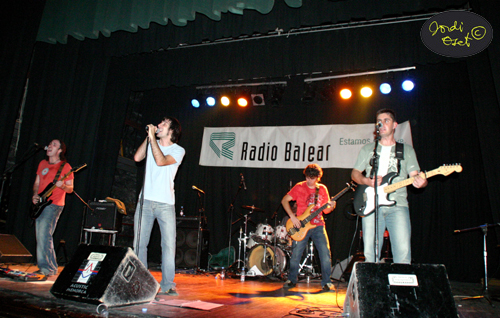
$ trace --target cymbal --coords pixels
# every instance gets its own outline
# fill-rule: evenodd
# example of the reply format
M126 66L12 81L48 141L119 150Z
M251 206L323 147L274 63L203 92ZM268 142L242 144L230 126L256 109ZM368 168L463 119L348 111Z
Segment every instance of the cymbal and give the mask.
M244 206L246 205L242 206L243 209L259 212L266 212L262 209L258 208L254 206Z

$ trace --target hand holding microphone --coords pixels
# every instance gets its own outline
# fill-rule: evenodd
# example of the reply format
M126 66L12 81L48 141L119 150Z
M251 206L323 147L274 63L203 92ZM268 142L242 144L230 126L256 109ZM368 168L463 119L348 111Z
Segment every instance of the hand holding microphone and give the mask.
M150 142L151 140L151 138L155 138L155 134L157 130L156 126L152 125L154 124L150 124L146 126L145 129L148 134L148 138Z

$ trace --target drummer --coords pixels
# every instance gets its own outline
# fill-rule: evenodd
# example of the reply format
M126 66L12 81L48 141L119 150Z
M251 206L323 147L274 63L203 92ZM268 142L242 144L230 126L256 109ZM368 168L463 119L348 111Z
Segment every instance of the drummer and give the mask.
M304 170L305 181L297 183L282 199L282 206L289 216L295 227L300 228L301 224L299 218L307 209L309 205L314 204L315 206L312 211L328 203L329 205L316 217L310 221L315 227L309 229L303 240L297 242L293 242L292 249L292 254L290 262L290 273L288 279L282 287L286 289L295 287L297 282L300 259L304 250L308 243L309 238L311 238L319 254L321 266L322 278L321 284L324 291L334 290L334 287L330 280L331 268L331 257L328 236L324 224L323 213L328 214L337 206L335 201L329 201L329 195L327 187L319 182L323 174L321 167L316 164L309 164ZM293 212L289 202L295 199L297 206L297 217Z

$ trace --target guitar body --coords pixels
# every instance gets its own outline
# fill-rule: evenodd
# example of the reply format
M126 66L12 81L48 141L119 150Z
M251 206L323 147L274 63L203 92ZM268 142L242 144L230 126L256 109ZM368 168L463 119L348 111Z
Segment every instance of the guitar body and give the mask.
M52 200L48 199L52 193L54 185L54 184L51 183L39 194L40 198L39 202L36 204L32 204L32 208L30 212L30 217L34 220L36 220L41 214L42 213L44 208L49 205L52 204Z
M309 229L317 227L315 226L317 225L313 225L309 222L308 221L305 225L303 221L311 215L311 211L314 206L315 205L310 205L304 212L303 214L297 217L301 222L302 224L300 229L294 227L294 224L293 224L291 219L288 220L286 224L286 228L287 232L293 240L298 241L302 241L305 237L306 236Z
M355 213L362 217L369 215L375 211L375 201L374 197L375 193L375 189L366 185L358 185L357 190L354 195L353 202ZM388 194L384 192L384 188L391 183L392 179L397 176L397 172L391 172L382 178L382 184L377 187L377 193L379 206L391 206L396 204L396 202L388 199Z

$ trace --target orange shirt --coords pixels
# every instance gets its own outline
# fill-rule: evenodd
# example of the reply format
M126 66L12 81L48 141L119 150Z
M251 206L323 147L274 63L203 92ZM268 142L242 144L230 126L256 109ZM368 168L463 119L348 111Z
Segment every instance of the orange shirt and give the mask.
M44 191L47 186L53 182L59 168L63 162L62 160L56 164L51 164L46 160L42 160L39 164L37 171L37 175L39 176L40 180L38 192L39 194ZM48 199L53 200L52 204L60 206L65 206L65 200L66 192L60 188L56 187L51 195ZM72 169L70 165L66 163L63 168L58 179L59 181L65 175ZM72 172L64 181L70 180L74 180L74 175Z

